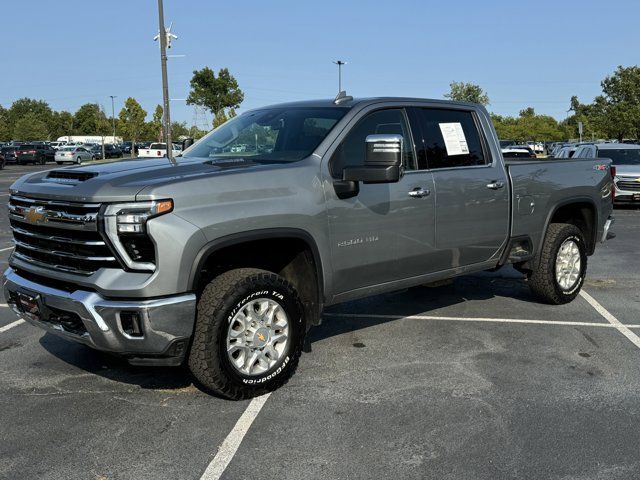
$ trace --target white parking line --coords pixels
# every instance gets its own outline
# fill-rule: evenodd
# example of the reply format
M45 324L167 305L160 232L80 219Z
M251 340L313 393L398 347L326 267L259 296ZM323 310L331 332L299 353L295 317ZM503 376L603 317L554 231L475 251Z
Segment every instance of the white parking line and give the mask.
M630 325L626 325L621 322L613 315L608 311L604 307L585 291L581 289L580 295L604 318L615 328L626 337L635 345L640 349L640 338L629 329L634 326Z
M12 247L4 248L5 249L0 249L0 252L2 252L14 249L13 245Z
M221 445L216 455L203 474L200 480L217 480L220 478L237 451L243 439L257 416L271 394L272 393L268 393L252 400L231 431L227 436Z
M0 309L1 307L8 308L8 305L6 304L0 303Z
M352 318L365 317L395 320L402 319L445 321L468 322L504 323L519 324L535 324L550 325L573 326L603 327L608 328L616 328L616 326L610 323L583 322L579 321L557 321L547 320L525 319L492 318L480 317L459 317L437 316L415 315L404 316L396 315L368 314L326 313L323 316L338 317L348 317ZM640 325L626 325L627 328L640 328Z
M2 333L8 330L21 324L25 323L25 320L21 319L20 319L2 327L0 327L0 333Z

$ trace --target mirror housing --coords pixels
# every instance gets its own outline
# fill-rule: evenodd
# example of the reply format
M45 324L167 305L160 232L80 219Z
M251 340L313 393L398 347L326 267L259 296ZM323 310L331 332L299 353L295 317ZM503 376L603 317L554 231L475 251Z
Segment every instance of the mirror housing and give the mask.
M182 149L183 151L190 147L190 146L194 144L194 139L192 138L186 138L182 143Z
M399 181L402 173L403 138L402 135L392 134L375 134L366 137L366 153L364 166L352 167L346 167L343 171L343 181L361 181L366 184L369 183L394 183Z

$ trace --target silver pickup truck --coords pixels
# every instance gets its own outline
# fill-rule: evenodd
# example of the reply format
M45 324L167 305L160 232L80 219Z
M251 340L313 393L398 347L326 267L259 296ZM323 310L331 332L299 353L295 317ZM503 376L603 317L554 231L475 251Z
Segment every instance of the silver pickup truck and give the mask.
M342 94L334 100L289 103L250 111L222 125L184 151L174 162L164 158L55 169L26 175L10 187L9 214L16 246L2 280L6 302L27 321L62 337L123 356L136 365L187 365L202 387L221 396L237 399L261 394L285 383L297 366L307 328L320 322L324 306L510 264L527 275L532 292L543 302L558 304L574 300L584 282L588 257L608 235L612 222L612 179L608 160L521 160L505 162L487 111L475 104L404 98L353 99Z

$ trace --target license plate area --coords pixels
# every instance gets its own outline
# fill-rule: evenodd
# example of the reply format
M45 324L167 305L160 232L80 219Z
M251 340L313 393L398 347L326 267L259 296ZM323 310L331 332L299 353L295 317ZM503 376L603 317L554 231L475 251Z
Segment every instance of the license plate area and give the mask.
M632 197L633 201L640 201L640 193L634 193Z
M17 308L20 312L29 317L36 320L40 320L42 316L42 312L40 296L26 293L24 292L16 292L14 295L14 300Z

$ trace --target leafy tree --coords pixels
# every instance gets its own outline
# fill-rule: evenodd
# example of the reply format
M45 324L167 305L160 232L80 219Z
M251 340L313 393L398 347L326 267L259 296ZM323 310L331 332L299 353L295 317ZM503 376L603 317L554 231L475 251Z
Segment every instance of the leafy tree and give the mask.
M229 72L226 68L220 69L217 77L212 69L205 67L201 70L197 70L193 72L193 76L190 82L191 90L187 99L187 104L203 106L209 109L212 113L214 117L214 127L223 123L228 117L226 110L229 109L233 110L238 108L244 99L244 95L236 80Z
M561 126L553 117L544 115L537 115L531 106L520 111L520 115L516 118L512 117L504 117L493 114L491 116L499 138L512 140L522 142L531 140L540 141L557 141L565 139L566 135L564 130Z
M8 113L6 109L0 105L0 141L5 140L11 140L11 134L9 126L8 117Z
M72 130L74 125L74 117L69 111L63 111L59 112L55 111L52 114L51 122L49 128L49 135L52 140L55 140L60 137L69 135L74 134Z
M104 132L99 131L104 127L104 122L106 116L99 105L95 103L88 103L81 106L75 114L74 117L74 129L78 134L83 135L99 134Z
M27 98L22 98L15 101L7 111L7 122L10 132L10 136L18 140L18 134L14 131L17 126L17 122L29 114L34 114L29 118L36 118L44 123L47 129L52 119L52 111L48 104L44 101ZM39 138L45 140L48 136L48 131Z
M486 106L490 103L489 97L483 90L481 87L472 83L459 82L455 82L450 83L450 92L444 95L445 97L455 101L469 102L476 103Z
M119 114L120 130L125 137L134 143L140 139L145 127L145 120L147 113L135 99L131 97L128 97L122 109ZM132 157L135 157L135 152L132 148Z
M163 136L163 108L161 105L157 105L154 111L152 119L150 123L152 138L158 139L158 141L162 140ZM173 133L173 127L172 130Z
M186 122L172 122L171 126L172 136L173 140L181 140L190 137L190 132L187 126L186 127Z
M47 124L35 113L26 113L18 119L13 128L13 134L14 138L26 141L42 140L47 138L48 133Z

